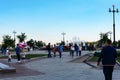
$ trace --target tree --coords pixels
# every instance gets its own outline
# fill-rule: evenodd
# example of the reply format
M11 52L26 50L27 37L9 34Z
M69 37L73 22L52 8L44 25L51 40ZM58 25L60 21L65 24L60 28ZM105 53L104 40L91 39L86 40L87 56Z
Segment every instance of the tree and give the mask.
M106 41L107 39L108 41L108 34L107 33L103 33L102 35L102 39L101 40L104 44Z
M63 41L61 41L61 45L65 46L65 42Z
M27 43L30 47L31 48L35 47L34 46L34 40L33 39L29 39L31 40L27 41Z
M25 33L20 33L22 34L17 36L17 37L19 40L19 42L24 42L27 36L26 37Z
M100 36L99 44L101 47L104 43L105 45L105 43L108 38L108 33L101 33Z
M41 41L37 41L36 44L37 47L42 47L46 44L45 43Z
M12 36L6 35L4 35L3 38L3 46L10 47L14 47L14 40L10 37Z
M31 39L28 41L27 42L27 43L30 47L31 48L35 49L33 48L39 48L45 46L43 45L47 45L42 41L38 41Z
M118 42L118 48L120 48L120 39Z

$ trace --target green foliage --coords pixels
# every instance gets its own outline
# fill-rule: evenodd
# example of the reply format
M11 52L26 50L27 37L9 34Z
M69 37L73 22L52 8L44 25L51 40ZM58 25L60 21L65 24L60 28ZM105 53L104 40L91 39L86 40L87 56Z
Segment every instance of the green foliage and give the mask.
M117 58L117 59L120 64L120 57Z
M117 54L117 56L120 56L120 51L118 51Z
M27 36L26 37L25 33L20 33L22 34L17 36L17 37L19 40L19 42L24 42L24 40L25 40Z
M100 52L95 52L94 55L89 61L97 61L98 58L100 54ZM117 54L117 59L120 63L120 51L118 51Z
M38 47L38 48L42 47L46 45L43 41L37 41L32 39L28 41L27 40L27 44L31 47Z
M12 36L6 35L4 36L3 37L3 46L9 47L13 47L14 45L14 40L10 37Z
M99 57L100 53L101 52L95 52L94 55L95 57Z
M61 41L61 45L63 45L64 47L65 43L64 41L63 41Z
M26 57L27 59L39 57L47 56L47 54L27 54Z
M118 48L120 48L120 39L118 42Z
M37 41L39 42L36 42L36 46L38 47L42 47L46 44L45 43L41 41Z
M101 47L104 43L105 45L106 40L108 40L108 33L100 33L100 37L99 44L97 44Z
M27 44L31 47L29 48L34 47L34 40L32 39L28 41L27 40Z
M101 52L96 52L95 51L94 56L99 57L100 53ZM117 51L117 56L120 56L120 51Z
M47 56L47 54L26 54L26 59L37 58L38 57L39 58L40 57ZM12 55L12 58L15 59L18 57L16 55ZM7 56L4 56L0 57L0 59L4 59L8 57Z
M93 57L88 61L97 61L98 59L99 58L95 56Z

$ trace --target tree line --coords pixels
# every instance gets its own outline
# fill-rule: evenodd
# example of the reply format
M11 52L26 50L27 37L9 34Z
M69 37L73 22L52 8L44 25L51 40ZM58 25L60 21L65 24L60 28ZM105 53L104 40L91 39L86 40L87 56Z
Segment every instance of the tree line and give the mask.
M22 42L27 43L27 45L31 48L39 48L44 46L45 44L46 46L45 42L41 41L39 41L31 39L29 41L25 42L25 40L27 37L28 36L24 33L20 33L22 34L16 36L19 42L20 43L24 43ZM0 46L5 47L10 47L14 48L15 46L15 44L16 40L14 39L9 35L5 35L1 38L3 38L2 45Z

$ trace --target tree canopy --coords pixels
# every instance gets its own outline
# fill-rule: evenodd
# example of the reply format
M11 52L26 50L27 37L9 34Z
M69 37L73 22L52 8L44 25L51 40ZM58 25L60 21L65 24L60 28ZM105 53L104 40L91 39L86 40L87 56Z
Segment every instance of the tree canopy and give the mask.
M17 36L17 37L19 40L19 42L24 42L27 36L26 37L25 33L20 33L22 34Z
M3 38L3 46L9 47L13 47L14 45L14 40L10 37L12 36L6 35L4 35Z

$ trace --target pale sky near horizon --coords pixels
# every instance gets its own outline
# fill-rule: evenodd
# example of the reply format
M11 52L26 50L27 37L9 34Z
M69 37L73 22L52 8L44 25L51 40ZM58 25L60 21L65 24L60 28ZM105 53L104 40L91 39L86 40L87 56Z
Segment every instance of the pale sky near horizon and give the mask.
M112 13L108 13L110 7L112 10L112 6L114 3L115 7L116 9L117 7L120 11L120 0L0 0L0 42L2 42L2 36L5 35L9 35L13 37L13 33L14 29L17 33L15 34L20 36L21 32L26 33L27 37L26 41L32 39L37 40L41 40L47 43L49 42L54 43L59 42L63 39L61 33L64 32L66 33L65 38L66 42L68 39L69 43L74 37L78 37L80 41L95 41L99 40L100 36L98 35L102 32L103 33L114 30L113 29L112 17ZM117 34L120 34L120 12L118 13L116 13L116 40L120 40L120 36Z

